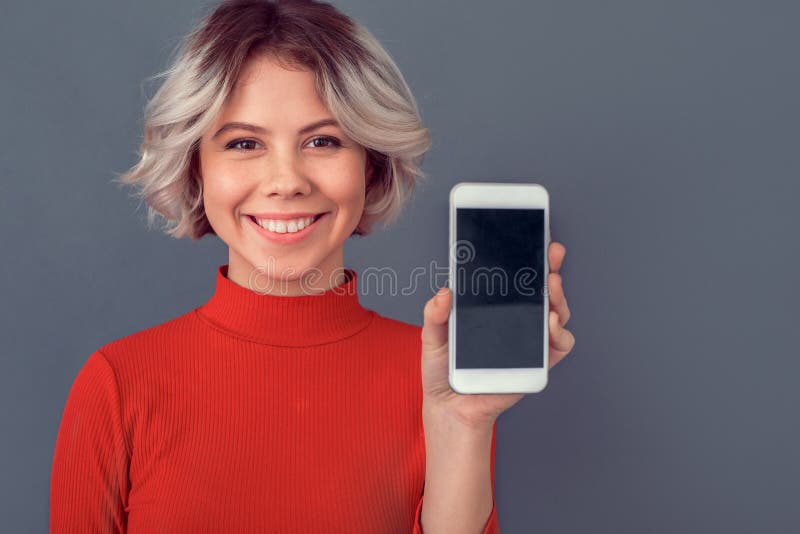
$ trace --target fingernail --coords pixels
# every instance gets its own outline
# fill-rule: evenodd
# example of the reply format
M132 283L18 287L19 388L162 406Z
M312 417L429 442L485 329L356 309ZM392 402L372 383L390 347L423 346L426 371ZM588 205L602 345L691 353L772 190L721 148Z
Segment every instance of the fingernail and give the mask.
M447 287L443 287L439 289L436 295L438 297L444 296L447 292Z

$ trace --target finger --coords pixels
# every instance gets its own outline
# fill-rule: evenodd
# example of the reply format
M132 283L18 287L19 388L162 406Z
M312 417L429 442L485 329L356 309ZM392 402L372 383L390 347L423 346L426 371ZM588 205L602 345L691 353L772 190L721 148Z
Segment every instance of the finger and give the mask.
M564 351L559 351L551 349L549 353L548 360L548 367L549 369L553 367L562 360L564 359L568 352Z
M564 245L555 241L551 241L548 250L548 266L550 272L558 272L562 265L566 253L566 249Z
M550 273L548 277L549 299L551 309L553 309L558 313L559 319L559 323L562 327L568 322L571 315L566 299L563 288L562 279L561 275L556 273Z
M452 294L449 288L441 288L438 293L427 302L423 310L424 322L421 335L422 337L422 346L423 354L427 352L437 352L447 347L448 339L448 320L451 306Z
M574 336L568 329L564 328L559 325L558 316L555 311L550 311L549 322L550 330L549 328L550 335L549 344L556 350L570 352L574 346L575 342Z

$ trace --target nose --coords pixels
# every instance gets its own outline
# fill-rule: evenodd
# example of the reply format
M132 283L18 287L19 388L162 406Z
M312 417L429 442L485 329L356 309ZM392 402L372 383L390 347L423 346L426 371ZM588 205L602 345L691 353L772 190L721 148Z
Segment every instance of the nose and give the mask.
M276 155L272 160L265 172L261 187L265 195L269 197L284 198L292 198L298 196L306 196L310 194L312 190L312 185L303 172L298 166L294 158L290 156L280 156Z

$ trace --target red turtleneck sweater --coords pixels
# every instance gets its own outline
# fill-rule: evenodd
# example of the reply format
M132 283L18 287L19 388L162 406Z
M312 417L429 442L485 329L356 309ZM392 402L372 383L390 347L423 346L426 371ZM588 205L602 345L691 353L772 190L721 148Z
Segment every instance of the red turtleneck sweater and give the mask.
M347 268L348 281L321 294L297 296L263 295L228 280L226 264L217 269L215 292L205 304L172 320L109 343L92 353L75 378L67 398L55 446L50 486L50 532L133 532L137 533L165 532L386 533L420 533L425 471L425 446L422 420L421 359L421 327L384 317L359 305L356 272ZM494 506L483 533L500 533ZM491 450L492 487L495 468L495 426Z

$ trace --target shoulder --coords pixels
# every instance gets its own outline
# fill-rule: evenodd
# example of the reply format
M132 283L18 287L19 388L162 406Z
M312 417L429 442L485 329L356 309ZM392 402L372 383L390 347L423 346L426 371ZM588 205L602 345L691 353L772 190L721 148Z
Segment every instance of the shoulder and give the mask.
M400 340L414 345L421 340L421 335L422 327L420 326L382 315L374 311L375 317L372 327L372 331L389 339Z
M132 362L141 364L143 360L158 359L158 355L174 353L176 349L183 347L200 337L200 326L196 316L196 308L181 315L113 340L96 349L105 356L113 368L117 369Z

